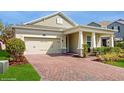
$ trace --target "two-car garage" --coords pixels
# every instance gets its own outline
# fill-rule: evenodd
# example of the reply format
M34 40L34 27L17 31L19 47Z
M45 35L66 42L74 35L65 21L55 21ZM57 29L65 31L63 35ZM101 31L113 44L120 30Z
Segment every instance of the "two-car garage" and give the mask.
M28 54L48 54L61 53L61 47L60 38L45 38L31 37L25 37L24 39L26 47L26 49L25 53Z

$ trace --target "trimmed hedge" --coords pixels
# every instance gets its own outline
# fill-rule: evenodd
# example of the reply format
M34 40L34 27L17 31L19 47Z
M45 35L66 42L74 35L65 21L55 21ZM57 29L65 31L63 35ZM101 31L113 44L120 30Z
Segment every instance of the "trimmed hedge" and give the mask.
M95 48L94 51L96 54L97 55L99 55L109 53L114 53L112 52L117 53L123 52L121 51L123 50L119 47L98 47L100 48Z

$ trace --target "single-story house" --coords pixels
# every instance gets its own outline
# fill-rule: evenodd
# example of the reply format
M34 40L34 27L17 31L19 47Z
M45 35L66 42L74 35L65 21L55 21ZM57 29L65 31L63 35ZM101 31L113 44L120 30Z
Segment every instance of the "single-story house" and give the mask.
M0 39L0 50L5 50L5 45Z
M104 43L105 42L101 42L101 38L104 37L108 37L110 40L110 47L114 47L114 34L115 30L99 27L95 27L89 26L79 25L66 16L61 12L58 12L53 14L28 22L27 22L22 25L13 26L13 29L15 29L15 37L18 38L22 39L25 42L26 48L25 54L45 54L64 53L68 53L68 52L80 54L78 55L82 56L82 48L83 50L82 44L88 44L89 48L92 50L92 49L97 47L101 47L102 43Z

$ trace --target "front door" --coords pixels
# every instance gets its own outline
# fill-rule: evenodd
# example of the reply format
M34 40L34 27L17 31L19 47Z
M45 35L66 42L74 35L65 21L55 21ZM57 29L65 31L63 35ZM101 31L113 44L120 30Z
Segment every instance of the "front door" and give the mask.
M102 42L103 46L107 46L107 40L106 39L102 39Z

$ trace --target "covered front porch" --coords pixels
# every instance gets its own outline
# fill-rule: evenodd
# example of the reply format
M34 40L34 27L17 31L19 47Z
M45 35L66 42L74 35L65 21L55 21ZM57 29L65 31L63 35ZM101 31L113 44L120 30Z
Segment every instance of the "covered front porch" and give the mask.
M75 53L80 54L78 55L82 57L83 55L83 44L87 44L88 46L89 53L90 52L92 52L94 48L103 46L104 45L111 46L109 47L114 47L114 31L109 29L98 28L86 26L79 26L74 28L68 29L64 32L64 33L66 37L66 53L72 52L70 53ZM107 38L107 40L106 41L101 39L103 38Z

